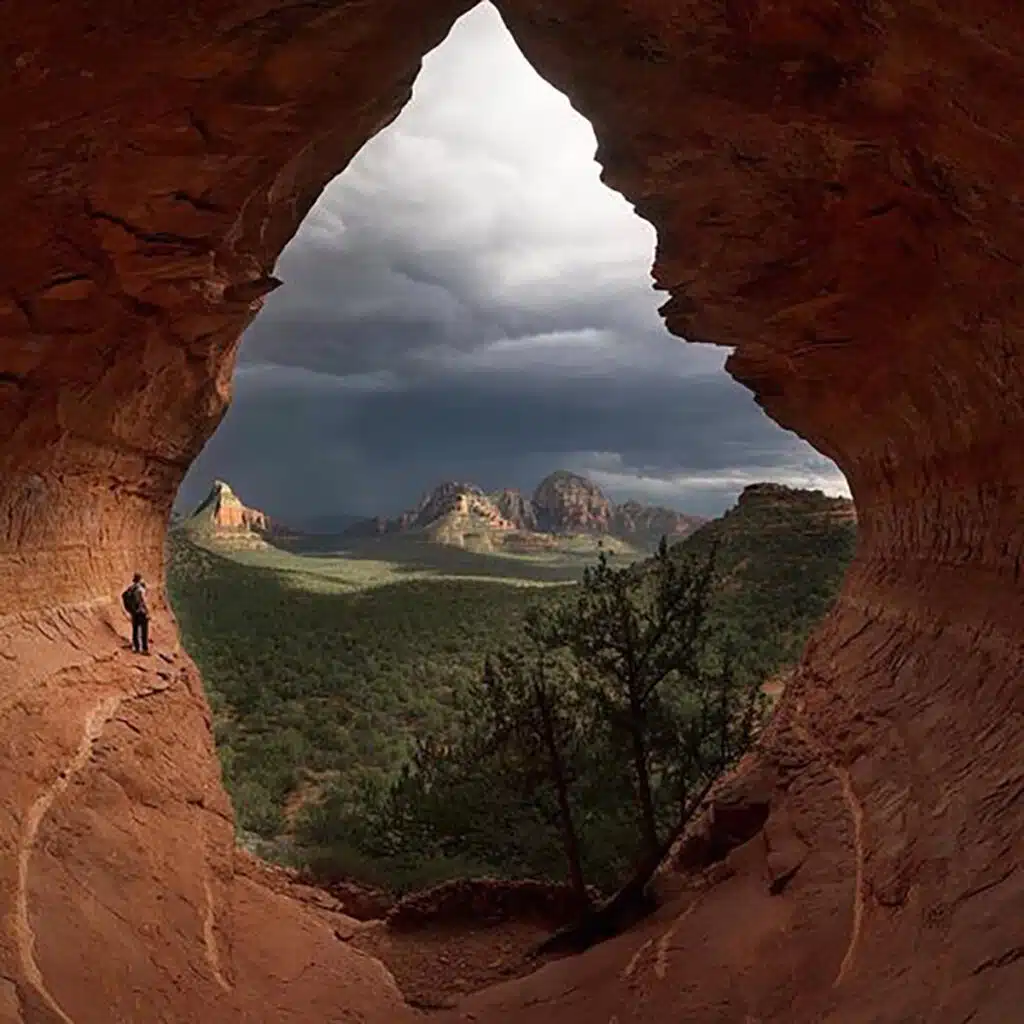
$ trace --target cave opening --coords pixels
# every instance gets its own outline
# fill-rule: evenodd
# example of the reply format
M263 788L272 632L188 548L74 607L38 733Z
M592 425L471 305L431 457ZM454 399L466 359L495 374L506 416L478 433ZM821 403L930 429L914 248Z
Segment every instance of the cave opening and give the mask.
M502 848L469 817L463 848L447 833L429 855L418 819L381 837L382 806L418 747L450 731L458 695L535 595L578 579L603 547L620 566L650 557L662 533L679 542L701 521L720 517L753 484L738 514L744 560L757 546L774 553L772 578L747 571L746 633L764 632L761 668L774 697L805 636L834 598L854 544L850 504L820 492L843 495L846 483L830 461L768 420L724 370L721 348L685 345L666 331L650 281L655 231L600 180L593 128L527 63L493 7L484 3L465 15L425 61L408 104L325 189L273 270L285 285L270 295L240 345L231 410L182 482L169 547L169 587L185 646L202 671L214 712L214 731L244 848L335 883L362 884L369 914L409 890L471 876L561 882L565 874L557 841L509 842ZM605 890L628 871L630 820L593 806L585 840L608 848L585 858ZM544 830L521 807L499 808L513 837ZM578 491L564 496L549 481L568 470ZM451 502L478 503L460 522ZM376 834L360 823L364 813L376 817Z
M1022 803L1013 761L1020 735L1022 487L1021 124L1007 113L1020 89L1021 11L1007 4L675 3L497 0L504 19L529 60L594 126L605 181L659 231L654 279L671 296L663 312L673 334L736 346L726 366L766 410L840 465L858 499L858 551L836 606L811 639L763 741L731 780L703 861L755 827L761 838L728 853L644 927L533 978L467 999L464 1010L484 1022L699 1019L1012 1021L1021 1003ZM0 205L10 228L0 266L0 706L2 726L0 1017L35 1022L325 1020L347 1013L380 1024L416 1018L380 966L338 941L351 927L265 875L240 850L211 739L208 702L161 593L155 593L154 633L171 647L144 661L127 655L120 591L135 569L163 582L167 517L180 479L225 411L238 338L269 291L277 257L325 186L405 105L421 59L469 6L465 0L283 3L207 0L200 6L12 2L6 17Z

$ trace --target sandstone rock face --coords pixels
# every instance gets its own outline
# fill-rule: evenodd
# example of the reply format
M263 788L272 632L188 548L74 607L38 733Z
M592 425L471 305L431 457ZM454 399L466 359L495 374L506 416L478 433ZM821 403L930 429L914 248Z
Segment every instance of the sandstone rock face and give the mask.
M612 505L595 483L581 476L565 471L557 471L544 479L536 488L532 501L539 528L545 532L562 533L588 532L599 533L608 533L612 520Z
M515 525L504 516L496 503L475 485L455 482L445 482L423 496L417 506L393 520L384 520L375 533L403 533L414 531L435 543L455 547L472 547L480 551L490 551L515 529ZM355 537L366 535L366 528L361 526L350 532Z
M478 521L481 526L497 530L511 530L516 528L514 523L505 517L497 505L478 486L456 482L445 482L424 496L416 508L400 517L395 526L400 530L426 528L449 516Z
M537 528L560 534L580 533L606 534L646 547L656 545L664 535L671 541L684 538L706 520L667 508L644 505L636 501L614 504L603 493L597 484L583 476L565 471L557 471L546 478L538 485L530 505Z
M147 660L125 651L123 616L107 602L102 607L64 608L23 621L5 620L5 653L17 654L16 676L2 663L4 850L2 885L4 924L0 948L9 1001L0 997L0 1022L102 1024L113 1022L303 1021L332 1019L342 993L349 1010L379 1024L412 1020L392 981L380 965L337 941L331 919L266 887L233 849L233 823L211 741L210 717L198 674L177 646L173 621L165 606L156 607L151 636L160 654Z
M504 489L493 498L500 512L520 530L531 531L538 531L538 522L536 512L532 502L517 489Z
M245 550L267 548L267 539L272 535L280 535L284 532L261 511L245 506L227 483L218 480L214 482L210 492L194 513L181 524L181 528L199 543L218 549Z
M734 780L730 808L768 807L759 831L694 878L667 876L665 910L637 932L473 999L456 1017L481 1023L623 1021L1005 1024L1018 1018L1024 991L1020 923L1024 909L1024 806L1020 765L1024 616L1024 303L1024 129L1018 96L1024 71L1024 9L1000 0L840 3L835 0L498 0L524 54L595 126L604 178L658 228L656 277L669 327L680 336L735 346L727 366L772 416L839 462L857 497L860 551L838 604L808 648L768 735ZM440 41L465 0L292 3L208 0L199 9L162 0L136 5L9 0L0 47L0 207L7 230L0 274L0 1022L365 1021L398 1024L409 1016L383 970L336 939L317 917L238 870L200 685L187 660L134 662L116 597L134 569L161 579L164 529L179 479L225 411L238 337L272 287L275 259L322 188L406 102L422 53ZM153 626L158 649L176 652L173 621L162 608Z
M227 483L218 480L214 482L211 492L193 515L192 520L202 519L215 533L230 534L236 532L252 533L259 535L270 533L272 528L269 518L261 511L245 506Z

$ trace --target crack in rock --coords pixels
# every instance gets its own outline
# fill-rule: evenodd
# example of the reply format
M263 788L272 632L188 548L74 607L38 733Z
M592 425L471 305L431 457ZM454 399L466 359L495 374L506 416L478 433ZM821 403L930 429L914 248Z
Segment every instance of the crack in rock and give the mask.
M77 773L82 770L91 758L95 744L109 721L127 697L123 693L103 698L87 715L84 724L81 742L70 762L60 771L51 785L40 794L30 808L19 849L15 926L20 962L25 976L44 1002L63 1024L74 1024L73 1019L67 1014L47 987L35 956L36 939L30 920L28 897L30 864L41 823L57 798L66 790Z
M832 987L840 985L852 968L861 934L865 904L864 887L864 868L865 854L863 838L863 809L854 792L849 771L831 760L822 742L812 735L806 726L794 717L792 721L792 727L804 744L817 754L837 780L850 815L853 837L855 870L851 931L846 951ZM802 713L804 709L801 703L797 710Z

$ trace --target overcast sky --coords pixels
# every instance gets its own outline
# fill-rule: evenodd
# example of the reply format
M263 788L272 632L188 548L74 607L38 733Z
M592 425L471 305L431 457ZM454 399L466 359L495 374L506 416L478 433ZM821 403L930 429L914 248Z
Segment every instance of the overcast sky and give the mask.
M635 498L702 514L718 514L747 483L768 479L846 494L844 481L832 464L769 421L722 369L726 349L685 344L667 334L655 310L664 297L650 287L655 232L623 199L600 184L592 128L526 62L491 6L483 4L459 21L443 45L427 57L411 102L391 126L365 146L351 166L329 186L280 260L277 272L286 285L273 294L243 341L232 410L187 477L179 499L185 509L201 500L215 476L229 481L244 501L286 521L332 513L395 514L445 478L530 490L553 469L569 468L591 477L615 500Z

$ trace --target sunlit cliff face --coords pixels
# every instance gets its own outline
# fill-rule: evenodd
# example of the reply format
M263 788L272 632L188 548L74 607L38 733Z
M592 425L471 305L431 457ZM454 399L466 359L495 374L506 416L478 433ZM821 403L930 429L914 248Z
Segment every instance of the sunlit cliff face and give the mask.
M775 419L804 436L844 471L858 502L862 548L838 605L811 643L769 735L733 784L732 799L769 801L766 825L678 913L540 977L479 998L470 1009L480 1021L635 1020L1011 1021L1021 1002L1022 819L1018 763L1022 629L1022 338L1021 126L1015 118L1024 51L1024 14L996 1L923 5L725 4L506 0L499 9L530 62L593 123L605 176L658 229L656 279L667 294L665 320L678 335L737 346L727 366ZM5 36L0 204L9 230L0 266L0 713L2 724L0 1019L53 1022L329 1019L340 1008L371 1021L399 1022L407 1012L379 966L351 954L317 918L240 871L196 670L175 650L173 621L158 608L153 635L169 658L136 665L126 654L116 598L133 569L159 580L165 518L181 476L225 410L237 340L271 286L275 259L324 185L404 104L422 54L438 43L464 5L391 3L271 6L213 0L194 18L158 2L137 10L14 2Z

